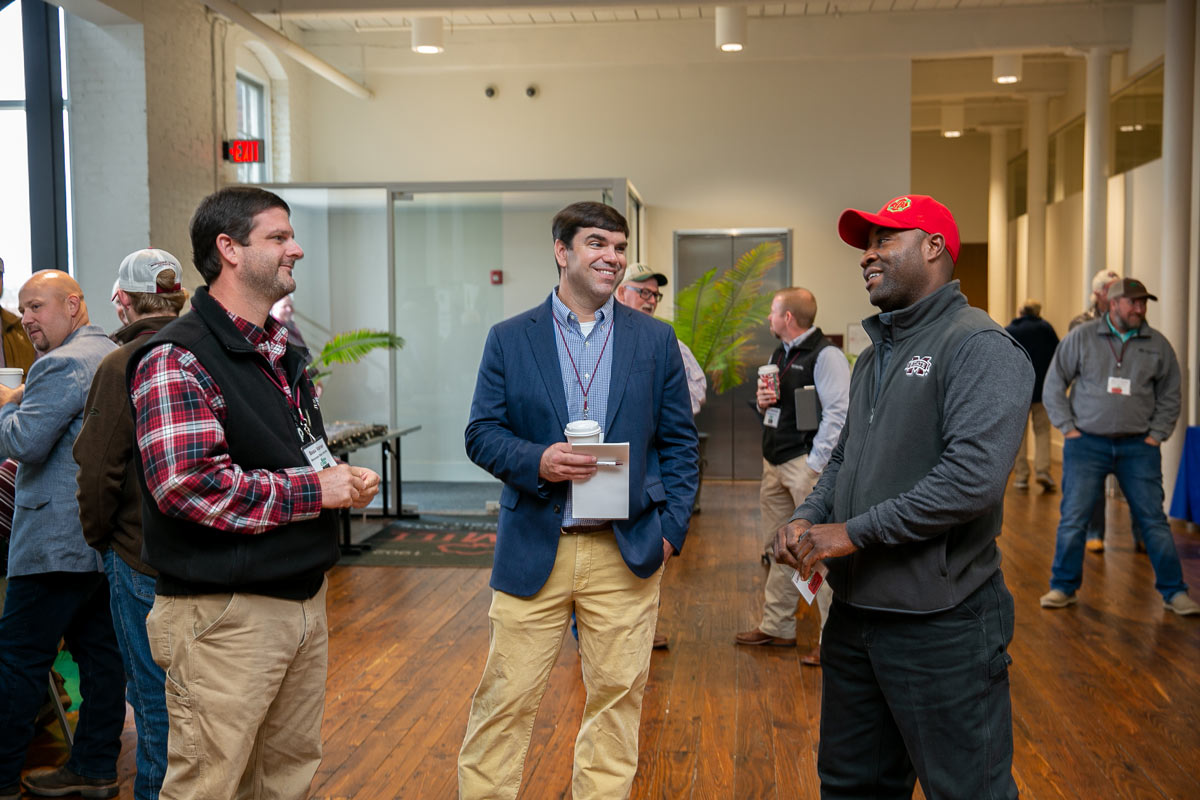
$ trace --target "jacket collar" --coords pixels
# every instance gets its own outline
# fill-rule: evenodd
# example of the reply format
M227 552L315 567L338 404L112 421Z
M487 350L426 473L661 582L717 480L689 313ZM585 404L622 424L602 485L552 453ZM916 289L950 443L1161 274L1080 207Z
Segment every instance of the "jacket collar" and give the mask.
M160 330L177 317L171 316L152 316L140 319L126 325L115 332L110 336L114 341L123 345L143 335L154 333Z
M895 340L906 338L927 325L933 323L949 312L967 305L967 300L960 290L960 281L953 280L930 294L907 307L890 312L890 320L882 313L863 320L862 325L874 342L878 342L885 337Z
M191 301L193 313L196 313L224 349L232 353L247 354L263 358L251 342L245 338L218 301L211 297L207 286L201 286L196 289ZM307 363L308 350L289 341L286 351L281 362L288 377L294 384Z

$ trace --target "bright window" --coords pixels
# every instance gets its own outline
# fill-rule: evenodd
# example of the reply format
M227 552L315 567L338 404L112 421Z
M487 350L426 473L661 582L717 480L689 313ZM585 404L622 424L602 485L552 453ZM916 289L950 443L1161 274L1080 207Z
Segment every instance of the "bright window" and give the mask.
M263 84L244 74L238 73L236 81L238 122L237 138L256 139L263 140L264 144L261 151L263 162L238 164L238 181L242 183L262 183L270 180L268 167L269 149L267 98L266 90Z
M31 274L31 245L27 141L25 111L24 56L22 34L21 2L12 2L0 11L0 188L0 257L4 262L4 290L2 302L5 307L15 310L18 290Z

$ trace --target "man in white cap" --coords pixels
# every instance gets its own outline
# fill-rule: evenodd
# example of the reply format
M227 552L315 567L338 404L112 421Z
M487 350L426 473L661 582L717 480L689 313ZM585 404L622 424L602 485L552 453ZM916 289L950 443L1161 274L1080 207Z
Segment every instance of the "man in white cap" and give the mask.
M153 800L158 797L167 764L168 717L164 690L165 672L152 658L145 622L153 604L157 572L142 560L141 494L135 466L136 447L125 369L133 351L179 315L189 294L181 287L182 267L174 255L159 249L142 249L128 255L120 266L113 300L127 324L111 336L121 347L104 358L99 365L86 402L84 422L72 450L79 467L77 496L84 539L102 555L109 585L109 603L127 679L127 696L134 711L137 734L135 800Z
M618 302L653 317L663 296L659 289L669 282L664 274L652 271L647 265L639 263L628 268L625 278L614 295ZM678 345L684 365L693 415L698 414L706 398L707 386L706 377L695 356L687 345L677 340ZM656 628L653 644L653 649L666 649L669 644L666 634ZM698 488L693 513L698 509L699 493Z
M628 269L625 279L616 292L616 300L624 305L643 312L653 317L663 296L659 290L668 284L668 279L662 273L654 272L646 264L635 264ZM706 377L695 356L688 346L679 340L678 344L686 372L693 416L698 414L706 398L707 384Z

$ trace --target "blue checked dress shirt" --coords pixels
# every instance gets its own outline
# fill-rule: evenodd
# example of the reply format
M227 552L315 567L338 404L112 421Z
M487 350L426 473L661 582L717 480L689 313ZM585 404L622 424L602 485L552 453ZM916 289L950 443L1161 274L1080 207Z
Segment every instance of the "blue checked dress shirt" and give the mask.
M612 358L615 337L613 311L615 301L611 296L595 315L596 323L588 335L584 336L577 316L557 297L557 286L552 293L552 303L557 351L566 398L568 417L570 422L589 419L599 422L604 431L611 380ZM573 515L573 486L565 505L562 526L599 523L606 520L576 519ZM584 415L584 391L587 387L587 415Z

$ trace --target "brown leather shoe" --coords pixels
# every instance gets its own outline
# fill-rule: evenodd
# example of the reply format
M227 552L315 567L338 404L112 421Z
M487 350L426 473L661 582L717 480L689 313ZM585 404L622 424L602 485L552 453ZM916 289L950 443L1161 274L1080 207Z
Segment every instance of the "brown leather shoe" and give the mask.
M740 645L755 646L795 647L796 643L796 638L785 638L775 637L763 632L757 628L748 631L735 634L735 643Z
M820 667L821 663L820 658L820 647L818 644L808 653L801 658L801 663L806 666Z
M653 641L652 649L659 649L663 650L668 649L669 645L668 639L666 635L661 633L656 632Z

